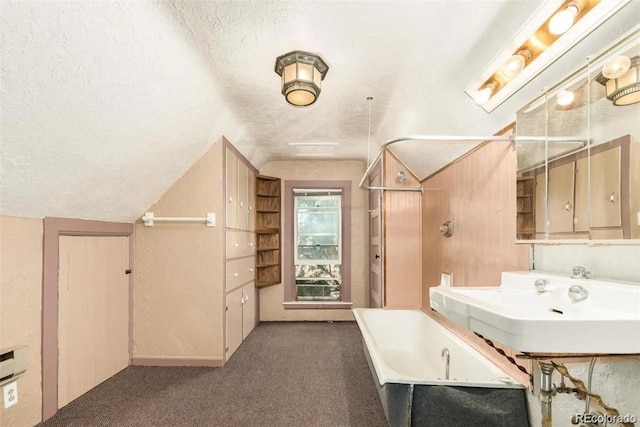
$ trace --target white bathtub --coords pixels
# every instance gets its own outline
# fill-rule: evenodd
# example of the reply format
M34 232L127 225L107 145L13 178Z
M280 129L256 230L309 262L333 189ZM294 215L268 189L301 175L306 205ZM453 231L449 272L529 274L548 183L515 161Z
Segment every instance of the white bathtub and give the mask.
M360 329L380 384L393 383L440 385L450 385L476 387L522 388L522 386L468 344L420 310L392 310L355 308L353 312ZM441 356L442 348L448 348L450 355L450 380L445 379L446 360Z
M420 310L392 310L355 308L353 312L364 341L364 352L374 377L378 382L377 387L385 414L390 426L414 426L467 427L471 419L477 425L485 425L511 427L528 427L528 421L525 388L468 344ZM445 347L450 351L450 378L445 380L446 358L440 354Z

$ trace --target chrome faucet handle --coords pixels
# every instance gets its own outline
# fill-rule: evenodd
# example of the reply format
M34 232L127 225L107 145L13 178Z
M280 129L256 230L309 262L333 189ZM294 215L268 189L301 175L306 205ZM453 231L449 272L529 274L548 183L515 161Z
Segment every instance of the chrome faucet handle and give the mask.
M590 271L586 271L585 267L581 266L575 266L574 265L573 270L572 278L581 278L586 279L591 272Z
M546 287L549 283L549 280L545 279L538 279L534 282L534 286L537 293L541 293L545 292L546 288Z
M568 290L568 295L569 297L572 301L577 302L585 300L589 295L589 291L584 287L580 285L572 285Z

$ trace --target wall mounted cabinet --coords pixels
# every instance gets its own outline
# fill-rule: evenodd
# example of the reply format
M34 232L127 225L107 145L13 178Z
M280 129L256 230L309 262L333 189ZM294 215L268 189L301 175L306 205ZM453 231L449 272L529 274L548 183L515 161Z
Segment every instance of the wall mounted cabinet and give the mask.
M225 351L225 359L229 359L255 326L257 319L257 295L254 284L256 265L256 236L254 232L255 216L254 204L255 198L255 179L256 171L250 164L237 150L227 143L225 147L225 241L225 331L226 342Z
M255 182L256 186L256 197L255 201L256 211L255 217L257 242L256 251L257 255L256 274L256 287L267 286L281 283L281 179L272 177L258 175Z

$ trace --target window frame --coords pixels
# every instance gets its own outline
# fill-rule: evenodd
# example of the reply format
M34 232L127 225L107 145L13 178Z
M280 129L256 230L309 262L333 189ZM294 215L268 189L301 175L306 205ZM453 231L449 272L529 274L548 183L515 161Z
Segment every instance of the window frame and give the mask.
M319 308L348 308L352 307L351 298L351 191L352 181L299 181L285 180L284 185L284 218L283 261L284 307L289 308ZM341 262L342 268L341 301L335 302L311 301L296 301L295 258L295 248L297 244L295 238L294 225L297 220L296 215L294 190L302 189L315 190L340 190L342 196L340 213L341 223Z

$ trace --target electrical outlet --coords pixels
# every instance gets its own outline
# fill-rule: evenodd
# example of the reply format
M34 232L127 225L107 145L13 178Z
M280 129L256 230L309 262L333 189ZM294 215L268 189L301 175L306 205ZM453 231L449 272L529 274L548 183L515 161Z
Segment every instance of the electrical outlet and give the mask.
M18 403L18 388L17 383L15 380L14 382L7 384L3 389L4 401L4 405L5 409L6 409Z

